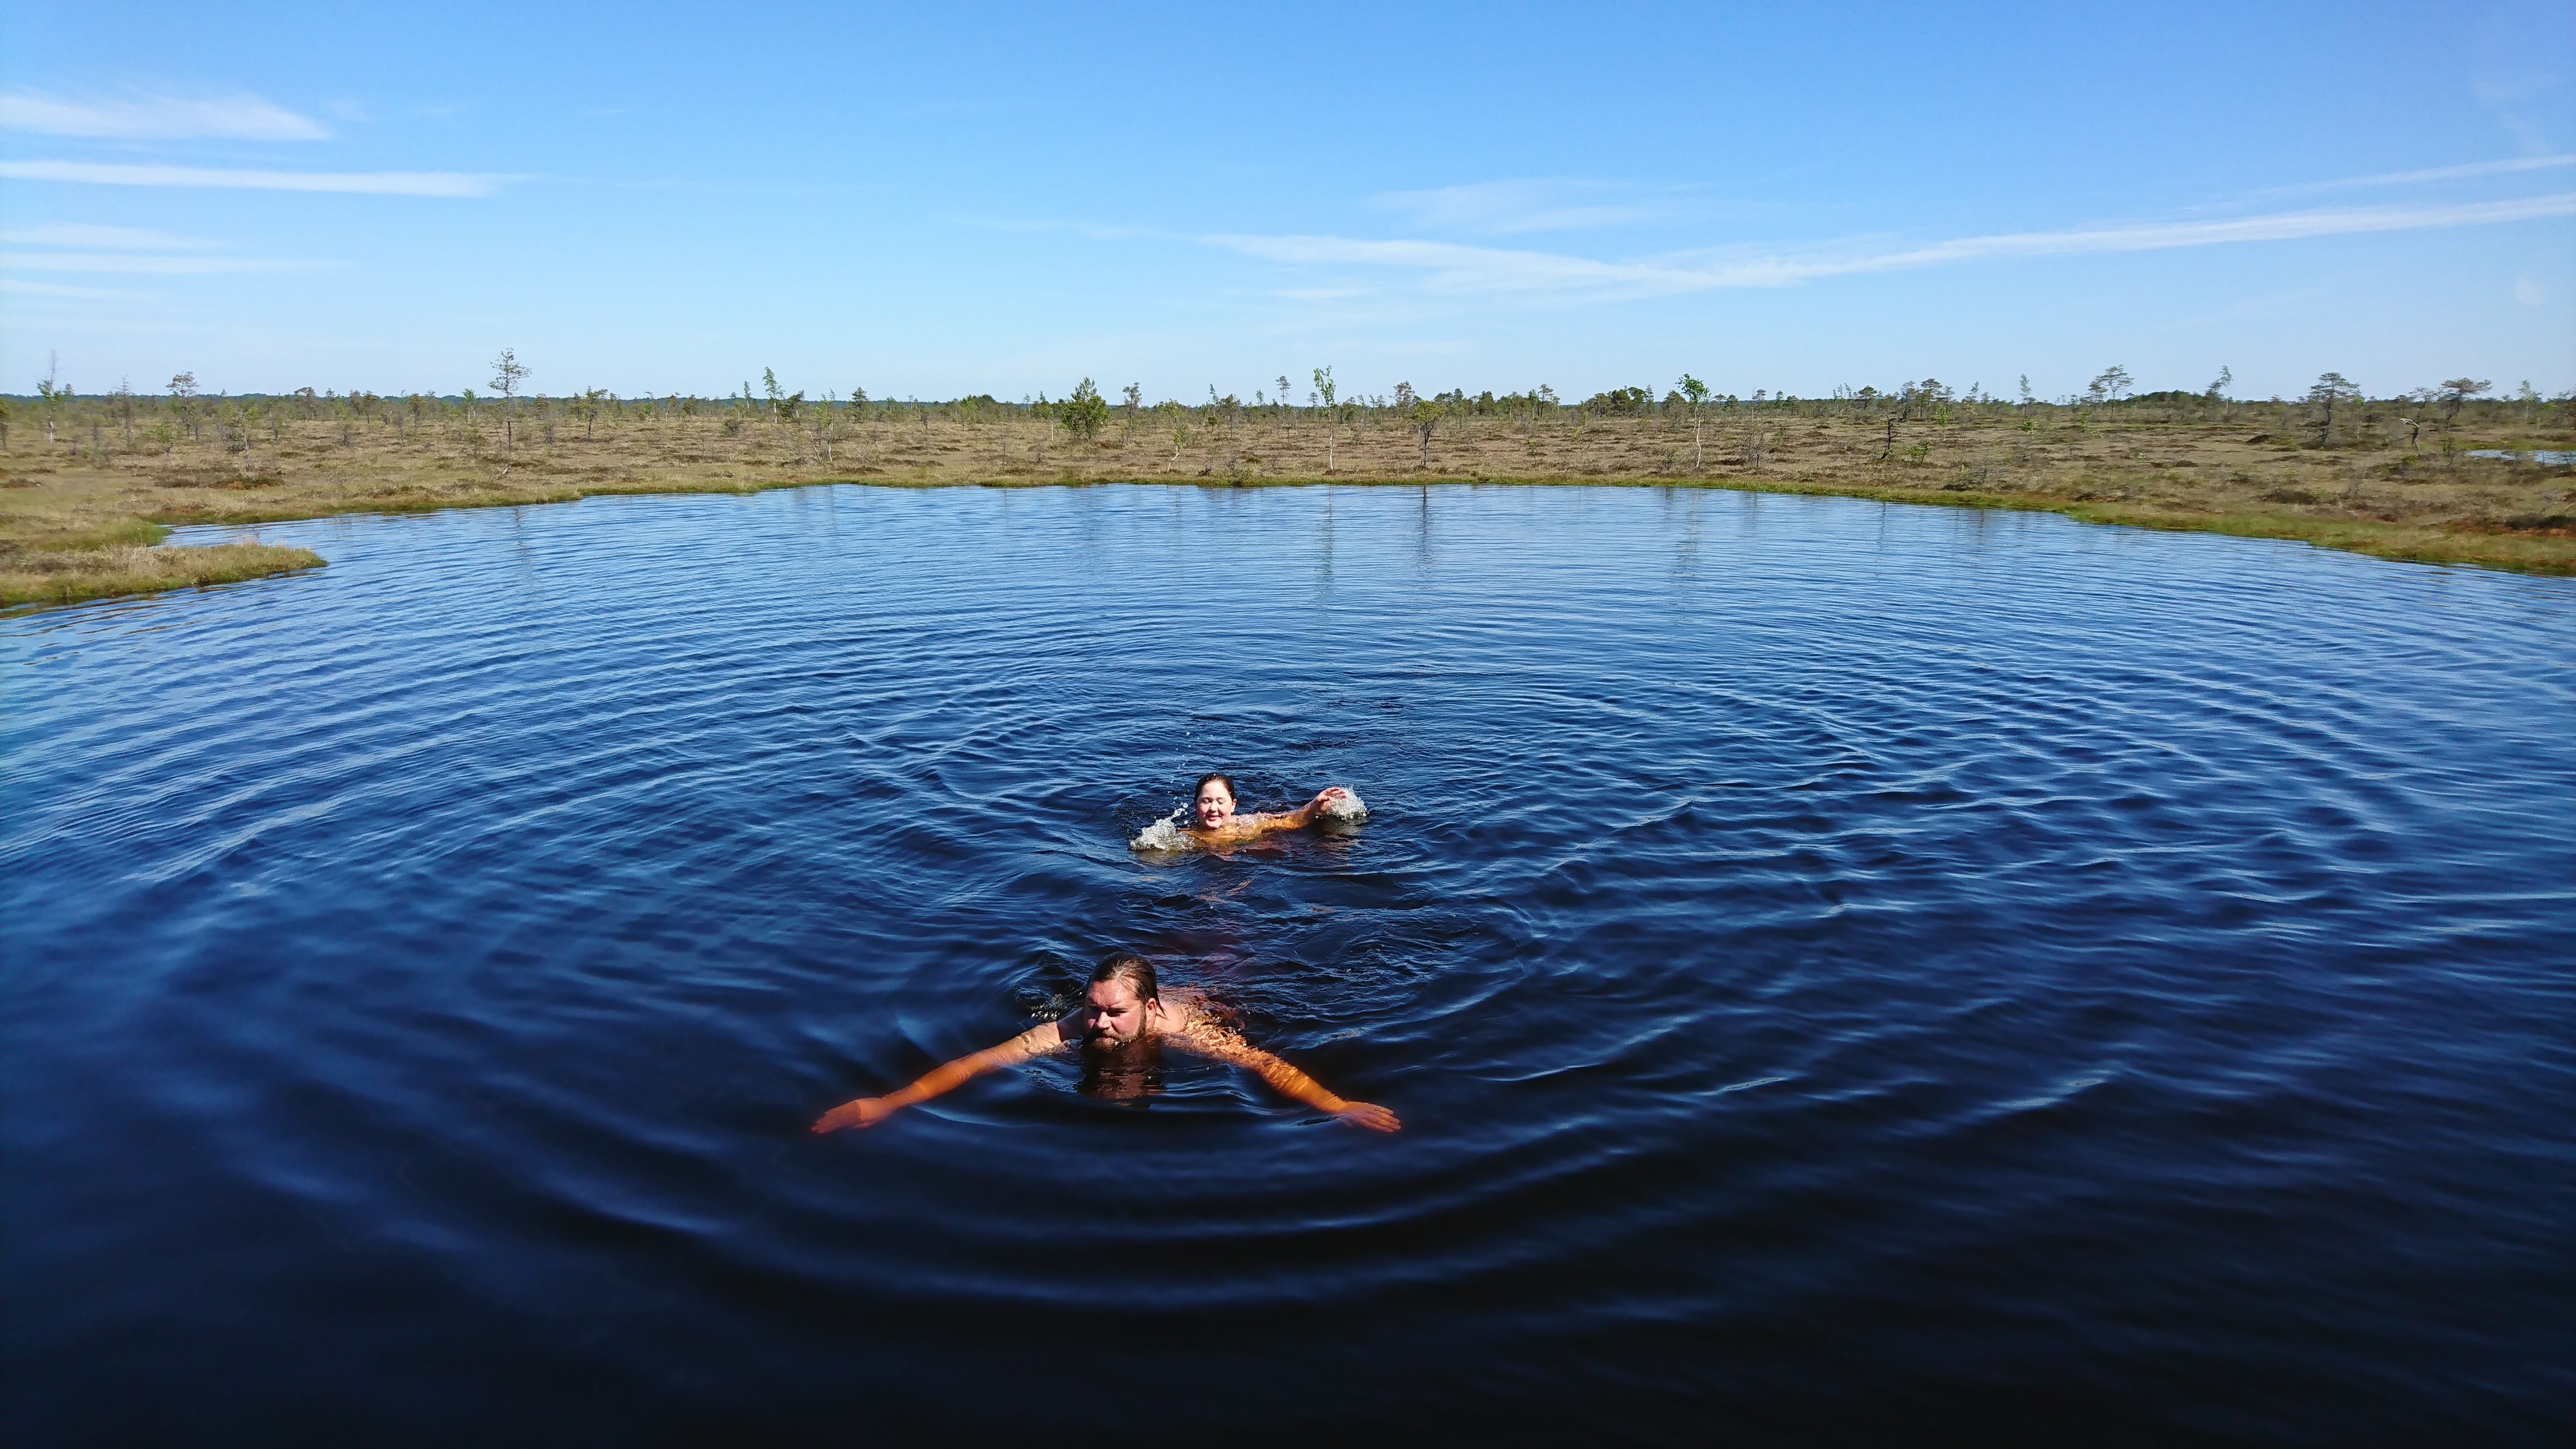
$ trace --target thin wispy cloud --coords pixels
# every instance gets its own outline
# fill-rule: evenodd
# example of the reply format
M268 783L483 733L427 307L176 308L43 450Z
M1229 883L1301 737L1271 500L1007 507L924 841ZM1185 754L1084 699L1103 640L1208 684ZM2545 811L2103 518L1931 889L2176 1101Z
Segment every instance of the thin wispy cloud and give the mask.
M1447 293L1622 297L1665 295L1723 289L1781 287L1824 278L2046 256L2132 252L2494 224L2576 215L2576 193L2454 205L2333 208L2207 221L2177 221L1968 237L1910 248L1849 244L1760 253L1699 251L1631 261L1603 261L1559 253L1501 249L1425 240L1359 240L1329 236L1210 235L1202 242L1265 260L1303 266L1356 265L1416 271L1429 289Z
M10 295L51 298L118 299L135 298L138 294L127 291L27 281L13 278L0 278L0 295Z
M0 178L87 184L182 188L210 188L451 198L483 197L493 194L509 177L447 172L311 172L206 168L145 164L114 164L53 161L0 161Z
M0 129L51 135L119 139L180 139L323 140L331 134L318 123L258 96L246 93L208 97L143 96L73 99L21 92L0 94Z
M1509 179L1424 190L1381 193L1371 199L1377 208L1400 213L1422 228L1512 234L1624 224L1653 216L1653 209L1623 199L1624 189L1605 182L1555 179Z
M88 224L56 224L30 227L0 229L0 245L156 251L184 251L204 249L208 243L150 229Z
M140 276L186 276L243 273L301 272L337 267L341 263L309 259L248 257L226 254L222 243L143 228L74 223L0 229L0 271L22 273L118 274ZM40 295L81 296L83 288L55 288ZM46 285L29 283L19 290Z
M0 252L0 270L46 272L145 275L202 275L232 273L268 273L310 271L339 265L327 261L161 254L78 252Z
M979 226L1010 233L1045 234L1068 233L1099 241L1131 240L1162 235L1152 228L1129 225L1101 224L1072 220L1048 219L989 219L961 216L953 219L964 225Z
M2387 173L2265 189L2260 195L2297 195L2344 189L2422 184L2576 166L2576 154L2555 154L2464 164L2454 166Z

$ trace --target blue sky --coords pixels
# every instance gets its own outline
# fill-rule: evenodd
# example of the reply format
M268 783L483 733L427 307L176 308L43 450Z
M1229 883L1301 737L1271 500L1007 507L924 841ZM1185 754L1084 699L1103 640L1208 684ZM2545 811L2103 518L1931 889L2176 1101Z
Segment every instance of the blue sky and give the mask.
M2244 397L2296 392L2332 368L2383 394L2465 373L2554 392L2576 386L2576 9L2564 4L2093 6L1445 6L900 8L120 6L112 13L7 0L0 30L0 389L28 392L52 355L82 392L193 370L208 390L479 388L499 347L516 347L540 391L725 392L772 366L788 388L881 396L1062 393L1082 376L1185 399L1266 389L1329 364L1346 391L1667 386L1685 370L1739 395L1920 379L2064 395L2113 362L2150 387L2203 387L2226 365Z

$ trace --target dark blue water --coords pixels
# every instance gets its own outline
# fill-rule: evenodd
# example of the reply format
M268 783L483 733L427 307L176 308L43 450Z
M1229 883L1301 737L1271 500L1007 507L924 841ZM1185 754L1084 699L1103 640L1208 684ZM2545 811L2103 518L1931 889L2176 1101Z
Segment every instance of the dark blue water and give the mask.
M2087 528L2063 520L1687 490L819 490L281 526L334 561L318 575L8 620L0 912L5 912L5 1414L12 1443L903 1442L937 1430L1097 1441L1176 1432L1285 1443L1336 1430L1501 1442L1886 1443L1969 1430L2016 1442L2548 1443L2576 1423L2576 583L2384 563L2284 544ZM1072 1059L987 1078L866 1132L811 1138L812 1117L1059 1011L1113 945L1134 945L1331 1087L1402 1114L1391 1138L1316 1117L1230 1068L1171 1056L1141 1106L1089 1095ZM1211 767L1240 770L1254 805L1355 785L1375 810L1365 828L1216 857L1138 858L1124 843Z

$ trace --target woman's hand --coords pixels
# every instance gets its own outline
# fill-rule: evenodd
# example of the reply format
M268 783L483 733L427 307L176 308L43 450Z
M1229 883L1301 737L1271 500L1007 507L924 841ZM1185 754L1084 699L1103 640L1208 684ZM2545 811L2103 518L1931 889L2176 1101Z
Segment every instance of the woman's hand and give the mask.
M882 1120L903 1105L884 1098L862 1098L843 1104L826 1113L813 1124L811 1132L820 1134L851 1127L864 1128Z
M1350 799L1350 792L1345 788L1336 786L1323 789L1305 806L1298 811L1295 817L1300 825L1311 824L1325 817L1326 808L1333 803Z
M1394 1113L1382 1106L1361 1102L1349 1102L1334 1113L1341 1119L1372 1130L1391 1133L1400 1130L1400 1122Z

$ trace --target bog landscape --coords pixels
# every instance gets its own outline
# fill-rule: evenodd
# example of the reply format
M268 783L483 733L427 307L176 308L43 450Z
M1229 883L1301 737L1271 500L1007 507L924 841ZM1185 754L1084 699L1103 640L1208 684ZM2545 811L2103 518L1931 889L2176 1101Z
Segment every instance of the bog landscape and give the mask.
M1772 7L774 5L734 18L644 6L213 8L141 0L114 12L18 4L0 48L0 1169L0 1420L9 1446L1128 1444L1159 1431L1240 1447L2563 1445L2576 1343L2576 730L2576 6Z
M2234 400L2226 386L2136 393L2125 368L2107 368L2082 395L2045 400L1923 381L1839 389L1829 398L1715 396L1693 377L1563 401L1550 389L1342 397L1326 369L1240 395L1147 403L1137 387L1109 399L1087 378L1058 398L885 399L785 391L773 374L725 398L521 394L530 370L512 351L497 359L490 392L393 396L303 388L287 396L203 397L184 374L160 394L78 394L47 377L32 398L13 398L0 487L0 603L54 603L257 577L322 564L311 551L254 542L162 544L175 524L249 525L343 513L538 504L601 494L734 493L844 481L918 487L1150 482L1209 487L1551 483L1742 489L2063 513L2089 522L2284 538L2392 558L2563 574L2576 569L2576 401L2464 377L2378 400L2331 372L2300 399Z

